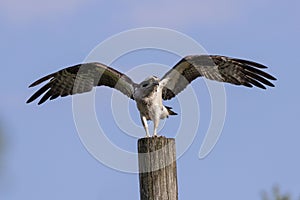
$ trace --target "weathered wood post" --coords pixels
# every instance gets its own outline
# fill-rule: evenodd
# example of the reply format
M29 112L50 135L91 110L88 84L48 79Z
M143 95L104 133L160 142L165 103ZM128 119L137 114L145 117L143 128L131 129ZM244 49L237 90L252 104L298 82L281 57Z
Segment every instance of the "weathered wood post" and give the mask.
M142 138L138 140L138 149L139 171L140 193L140 200L178 200L177 172L176 165L176 158L175 139L171 138L159 137L151 137L147 138Z

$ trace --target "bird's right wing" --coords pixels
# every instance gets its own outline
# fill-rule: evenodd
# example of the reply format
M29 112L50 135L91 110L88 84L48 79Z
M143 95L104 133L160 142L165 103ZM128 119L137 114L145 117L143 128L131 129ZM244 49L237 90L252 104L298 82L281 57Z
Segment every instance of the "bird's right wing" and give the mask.
M213 55L194 55L192 56L186 56L180 61L170 70L166 73L162 79L164 86L162 93L162 98L165 100L169 100L175 96L187 87L187 85L197 78L200 77L204 77L208 79L217 81L230 83L236 85L242 85L247 87L251 87L255 86L260 88L265 89L265 85L272 87L275 86L268 80L276 80L276 78L265 72L260 69L267 68L267 67L261 64L251 61L223 56Z
M56 98L60 96L62 97L75 94L80 93L91 91L94 86L107 86L118 90L129 97L129 98L133 98L134 87L135 88L137 84L132 81L129 77L122 73L114 69L103 64L94 62L95 63L90 63L80 64L70 67L61 70L46 76L32 83L29 87L35 86L47 80L50 81L47 83L31 96L27 101L27 103L30 103L43 94L44 94L38 104L42 104L44 102L49 99L51 100Z

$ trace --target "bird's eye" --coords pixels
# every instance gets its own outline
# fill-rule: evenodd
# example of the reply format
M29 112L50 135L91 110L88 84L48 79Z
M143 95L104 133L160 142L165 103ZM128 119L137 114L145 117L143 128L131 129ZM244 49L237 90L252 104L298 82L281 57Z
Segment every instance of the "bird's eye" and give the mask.
M146 83L141 86L143 87L147 87L149 85Z

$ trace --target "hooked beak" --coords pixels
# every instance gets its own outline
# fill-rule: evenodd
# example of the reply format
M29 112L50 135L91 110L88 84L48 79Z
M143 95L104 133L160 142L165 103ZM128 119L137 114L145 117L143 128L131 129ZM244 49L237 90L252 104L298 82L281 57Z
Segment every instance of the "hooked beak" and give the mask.
M159 82L153 82L153 84L152 82L153 86L158 86L159 84Z

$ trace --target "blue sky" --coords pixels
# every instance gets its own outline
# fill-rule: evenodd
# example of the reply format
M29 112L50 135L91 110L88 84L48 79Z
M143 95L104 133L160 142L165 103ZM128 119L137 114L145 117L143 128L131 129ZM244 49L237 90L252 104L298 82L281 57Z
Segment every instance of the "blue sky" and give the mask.
M300 195L299 169L300 135L298 130L300 110L299 104L300 98L297 80L300 72L299 50L300 18L300 1L275 2L270 0L254 1L177 1L152 1L147 2L123 1L106 1L56 0L49 2L33 0L2 0L0 4L1 46L1 85L0 123L3 131L2 136L5 146L1 156L0 181L0 199L16 200L21 199L58 199L118 199L124 197L128 199L139 199L138 175L116 171L105 166L92 157L81 142L74 123L72 111L72 98L66 98L46 103L44 106L26 105L25 101L35 91L27 88L31 82L44 75L70 65L82 62L94 47L109 37L125 30L148 26L153 26L173 29L189 36L198 42L211 54L219 54L255 60L269 66L268 71L277 77L276 87L265 91L226 85L227 103L227 115L221 138L209 156L202 160L198 159L198 152L210 119L210 101L206 86L201 79L192 83L199 99L201 115L198 133L192 145L177 162L178 170L179 199L260 199L261 190L270 190L273 185L279 184L284 192L290 192L294 197ZM101 88L96 91L104 105L97 105L97 114L100 122L107 126L111 134L109 138L116 144L129 151L135 152L137 139L126 135L118 128L109 115L111 91ZM154 51L125 56L112 65L119 70L125 72L138 65L154 62L173 66L180 58L167 54L163 56ZM179 123L177 118L169 118L166 123L165 132L173 132L172 127ZM180 112L176 101L166 102ZM170 138L175 136L171 133L166 133Z

